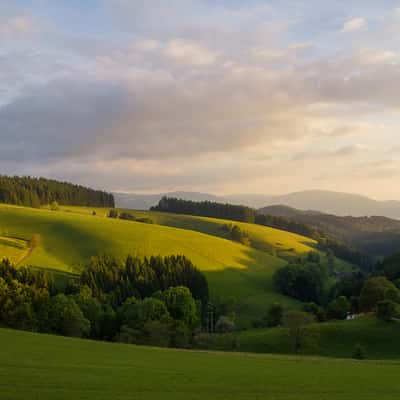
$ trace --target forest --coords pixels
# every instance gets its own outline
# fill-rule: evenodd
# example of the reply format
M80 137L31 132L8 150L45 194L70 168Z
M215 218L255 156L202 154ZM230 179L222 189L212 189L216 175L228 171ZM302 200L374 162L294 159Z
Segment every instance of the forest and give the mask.
M61 205L102 207L115 207L113 195L104 191L96 190L78 185L44 178L24 177L15 176L11 177L0 175L0 203L4 203L38 208L43 205L47 205L55 202Z
M151 208L152 211L158 211L182 214L226 219L243 222L254 223L255 221L255 210L245 206L225 204L207 201L199 202L168 197L164 197L159 201L158 205Z
M208 285L206 280L187 258L179 256L141 258L128 256L125 262L121 263L110 257L93 257L77 279L68 281L61 289L48 273L22 267L16 268L6 260L0 261L0 325L7 326L12 328L70 336L131 343L183 347L188 347L194 330L202 323L202 312L208 302Z

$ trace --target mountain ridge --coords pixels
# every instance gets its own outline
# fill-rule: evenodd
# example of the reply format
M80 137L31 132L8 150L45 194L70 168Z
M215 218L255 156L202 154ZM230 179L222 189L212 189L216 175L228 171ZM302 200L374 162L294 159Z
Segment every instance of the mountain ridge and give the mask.
M212 201L224 203L239 204L259 209L267 206L276 205L288 206L300 210L306 211L313 210L311 211L340 216L352 216L356 217L371 216L381 216L394 219L400 219L400 201L392 200L381 201L372 199L366 196L342 192L322 190L306 190L279 195L247 194L236 194L221 196L208 193L184 191L169 192L154 194L114 193L117 206L121 208L129 208L141 210L146 210L157 204L160 199L164 196L181 198L185 200L202 201Z

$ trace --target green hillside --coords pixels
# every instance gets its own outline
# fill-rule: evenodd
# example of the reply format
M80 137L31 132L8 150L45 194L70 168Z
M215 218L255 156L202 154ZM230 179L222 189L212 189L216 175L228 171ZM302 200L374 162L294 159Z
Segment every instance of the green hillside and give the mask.
M141 400L162 399L186 400L207 399L250 399L296 400L302 398L310 400L393 399L400 397L400 383L397 379L400 363L391 361L360 361L333 359L243 354L198 352L133 346L67 338L0 329L0 343L7 343L0 353L0 398L9 400L30 399L118 400L131 399Z
M92 215L93 209L78 207L65 207L59 211L41 210L0 204L0 235L31 241L35 237L35 246L22 259L21 265L29 265L71 273L77 272L93 255L108 254L123 258L128 254L141 256L158 255L184 254L201 270L208 276L212 300L235 298L240 326L248 326L249 321L259 318L272 301L279 301L284 305L290 307L296 306L296 301L275 292L272 281L272 276L275 270L285 265L289 257L303 255L312 250L315 243L312 239L271 228L251 224L235 223L247 232L251 240L251 246L245 246L224 238L225 233L220 227L229 221L207 218L184 216L163 213L135 212L136 217L150 217L155 224L150 224L106 218L108 209L95 209L96 215ZM12 250L8 247L0 256L7 256Z
M135 218L150 218L155 224L195 231L227 239L227 235L221 227L225 224L231 224L236 225L248 234L251 242L251 247L255 248L262 251L286 260L294 257L303 256L310 251L316 251L317 242L313 239L304 236L270 227L260 225L206 217L183 215L170 213L150 211L141 211L124 209L120 212L127 212L135 216ZM101 208L71 207L66 206L61 208L65 211L89 215L95 210L98 216L106 217L108 209ZM336 269L352 269L353 265L336 258ZM322 261L324 261L324 254L320 253L322 257Z
M298 302L274 292L271 277L276 269L285 265L285 261L266 252L221 238L190 230L158 225L104 218L105 210L97 210L99 215L93 216L88 213L78 213L79 209L73 212L42 210L12 206L0 205L0 228L10 237L16 237L29 240L35 235L38 243L22 264L30 265L67 272L76 272L91 256L104 253L123 258L129 253L135 255L158 255L183 254L192 260L197 267L206 273L209 282L212 299L235 297L238 303L237 312L242 325L264 313L267 305L276 300L288 306L295 306Z
M226 233L221 229L224 224L233 224L238 226L249 234L252 246L260 250L270 253L279 257L288 257L300 255L314 249L317 243L315 240L299 235L265 226L221 219L183 215L169 213L149 211L121 210L129 213L133 215L137 218L150 218L155 224L195 231L224 238L226 237ZM90 215L94 209L98 216L106 216L108 209L96 209L81 207L67 207L60 207L65 211L82 214L83 215Z
M400 359L400 344L398 339L400 334L400 322L395 321L390 323L380 321L372 316L368 316L349 321L334 321L309 325L310 333L302 350L302 354L346 358L352 357L356 346L361 345L365 349L367 357L371 359ZM234 335L217 335L204 337L198 345L217 350L231 350L233 346L241 351L260 353L272 353L289 354L293 352L293 345L286 328L259 329L247 330Z
M0 235L0 254L2 258L7 258L13 263L17 264L23 261L23 260L29 253L29 246L27 241L21 239L10 237Z

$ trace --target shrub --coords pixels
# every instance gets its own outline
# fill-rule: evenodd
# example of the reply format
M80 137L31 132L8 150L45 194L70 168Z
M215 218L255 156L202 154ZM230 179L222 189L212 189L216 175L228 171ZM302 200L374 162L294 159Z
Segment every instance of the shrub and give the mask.
M335 299L328 305L327 314L328 318L333 319L337 319L342 320L346 319L347 315L350 310L350 304L349 302L345 296L340 296Z
M355 349L354 347L353 356L351 356L355 359L361 360L366 359L367 356L365 347L360 344L356 344Z
M50 210L53 211L58 211L59 209L59 205L57 201L53 201L50 205Z
M268 327L272 327L281 325L283 320L283 310L284 312L282 305L278 303L273 303L270 307L267 314L266 320L266 324Z
M390 300L382 300L377 303L376 314L377 318L384 321L388 322L392 320L392 318L396 316L397 312L398 304Z
M220 316L217 321L216 326L216 331L220 333L229 333L234 331L235 329L235 325L233 321L226 316Z
M115 209L111 209L108 214L108 217L111 218L118 218L118 211Z
M120 219L125 220L134 221L137 219L131 214L126 212L122 212L119 216Z

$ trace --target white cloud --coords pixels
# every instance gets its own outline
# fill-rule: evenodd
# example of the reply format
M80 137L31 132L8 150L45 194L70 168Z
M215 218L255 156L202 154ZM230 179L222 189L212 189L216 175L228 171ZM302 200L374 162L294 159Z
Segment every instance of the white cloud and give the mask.
M195 42L182 39L174 39L167 43L164 49L164 54L171 59L185 64L191 64L197 66L204 66L212 64L216 61L217 55L216 53Z
M375 64L379 64L394 63L398 59L398 55L394 51L386 50L373 50L370 49L361 51L359 56L361 64L371 65Z
M366 27L367 26L367 22L364 18L356 17L358 18L353 18L346 21L343 25L341 32L345 33L348 32L352 32L360 30Z

